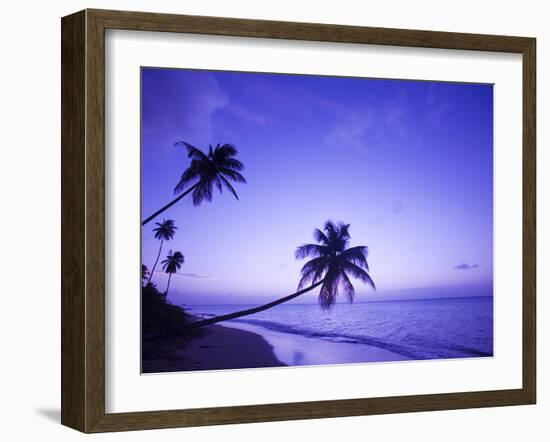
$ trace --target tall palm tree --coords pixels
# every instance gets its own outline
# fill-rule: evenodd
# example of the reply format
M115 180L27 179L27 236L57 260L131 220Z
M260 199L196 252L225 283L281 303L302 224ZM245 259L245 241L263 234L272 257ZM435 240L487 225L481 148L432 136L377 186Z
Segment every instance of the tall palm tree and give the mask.
M144 225L169 208L191 192L194 206L198 206L204 201L210 202L213 197L213 189L214 185L221 193L224 186L238 200L238 196L230 181L246 183L246 180L240 172L244 167L240 161L234 158L238 152L232 144L218 144L214 149L211 145L207 154L187 142L181 141L174 144L178 146L185 146L188 152L188 156L191 160L191 164L183 173L174 190L174 194L180 194L179 196L145 219L141 224ZM196 182L190 187L186 187L193 182Z
M177 228L174 224L174 220L168 219L169 220L164 219L162 223L156 223L157 227L153 228L154 236L156 239L160 240L160 245L158 253L154 264L150 272L148 280L146 286L150 283L155 270L157 264L159 260L164 241L168 241L174 238L175 232Z
M298 247L295 253L296 259L313 258L303 266L297 292L264 305L257 307L192 323L191 328L200 327L260 312L293 299L317 287L321 286L318 298L320 306L325 310L329 310L334 304L341 290L351 303L353 302L355 291L350 279L349 275L366 283L376 290L375 284L370 276L367 261L368 248L364 246L358 246L347 248L350 238L349 230L350 224L345 224L341 222L336 224L329 220L325 224L323 230L314 229L314 237L317 244L305 244Z
M177 272L185 261L182 253L178 251L174 252L174 253L170 250L168 255L165 260L162 261L162 266L164 271L169 274L166 290L164 294L166 296L168 293L170 283L172 274Z

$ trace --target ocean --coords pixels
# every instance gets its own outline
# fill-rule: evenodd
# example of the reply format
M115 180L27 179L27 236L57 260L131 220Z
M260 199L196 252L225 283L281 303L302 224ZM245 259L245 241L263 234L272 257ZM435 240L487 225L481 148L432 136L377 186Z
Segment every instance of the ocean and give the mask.
M325 312L317 304L283 304L260 313L220 323L222 325L239 328L260 334L273 346L278 359L289 365L311 365L329 363L368 362L373 348L383 351L384 356L377 355L376 360L390 360L411 359L415 360L489 357L493 356L493 297L460 298L384 301L347 304L336 304L330 312ZM251 307L247 305L231 305L219 306L210 305L187 307L192 314L208 316L225 314Z

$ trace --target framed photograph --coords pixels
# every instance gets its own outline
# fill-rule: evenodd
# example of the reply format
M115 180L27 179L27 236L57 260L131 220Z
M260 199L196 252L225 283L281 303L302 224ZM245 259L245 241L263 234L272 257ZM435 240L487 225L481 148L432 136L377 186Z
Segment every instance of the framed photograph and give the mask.
M535 291L536 273L535 42L534 38L97 10L87 10L62 18L62 423L83 433L529 404L536 401Z

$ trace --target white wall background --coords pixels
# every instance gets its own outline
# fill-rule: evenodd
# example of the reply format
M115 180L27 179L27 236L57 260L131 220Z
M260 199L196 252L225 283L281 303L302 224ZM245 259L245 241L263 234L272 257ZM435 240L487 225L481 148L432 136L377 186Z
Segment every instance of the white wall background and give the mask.
M547 440L550 431L547 421L550 411L550 385L546 375L550 368L550 349L547 338L550 331L550 319L544 317L550 303L544 295L550 291L550 278L545 270L550 264L550 232L542 227L550 222L550 200L543 191L550 186L550 175L542 172L550 167L550 156L544 147L550 142L550 129L544 124L550 120L550 85L544 79L550 78L550 15L542 1L473 1L447 2L423 0L410 1L362 2L347 0L328 2L297 0L264 2L240 0L190 0L186 1L54 0L46 2L21 0L3 4L1 34L2 66L0 70L0 147L2 154L0 165L0 202L2 210L0 236L2 283L0 309L0 416L0 434L3 440L49 440L64 441L83 440L85 436L59 425L60 361L60 17L86 7L345 24L533 36L538 38L538 145L539 203L538 210L539 306L539 404L534 406L303 421L96 435L94 440L226 440L260 440L265 441L298 440L301 436L318 441L332 441L336 438L440 441L485 440Z

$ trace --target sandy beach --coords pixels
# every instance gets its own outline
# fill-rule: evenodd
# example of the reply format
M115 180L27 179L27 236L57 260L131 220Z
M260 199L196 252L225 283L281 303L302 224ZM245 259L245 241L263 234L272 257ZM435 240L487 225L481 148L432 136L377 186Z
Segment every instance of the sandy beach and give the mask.
M305 336L299 334L287 333L271 330L258 326L240 322L227 321L226 328L235 327L235 330L251 332L262 336L272 347L276 358L289 366L307 366L383 362L408 360L408 357L389 350L370 345L342 342L336 342L324 339Z
M410 359L402 355L373 346L331 342L302 336L276 332L261 327L229 321L223 326L214 325L203 328L194 336L186 338L180 337L160 338L156 340L143 342L143 373L152 373L184 371L255 368L261 368L287 366L308 366L332 364L398 361Z
M161 338L143 344L142 373L152 373L182 371L230 369L285 366L276 357L272 347L261 335L247 331L217 325L212 325L205 328L188 340L182 337Z
M193 335L165 338L143 339L144 372L184 371L295 366L309 366L398 362L410 360L493 357L492 319L493 303L491 297L478 297L377 302L350 304L339 304L328 315L313 304L291 304L241 319L233 319L196 329ZM235 306L203 306L188 309L184 322L197 320L205 315L219 316L233 310ZM416 324L413 333L406 325L412 322ZM154 332L165 323L164 318L156 328L151 328ZM172 326L181 331L183 327L174 322ZM431 312L427 318L426 311Z

